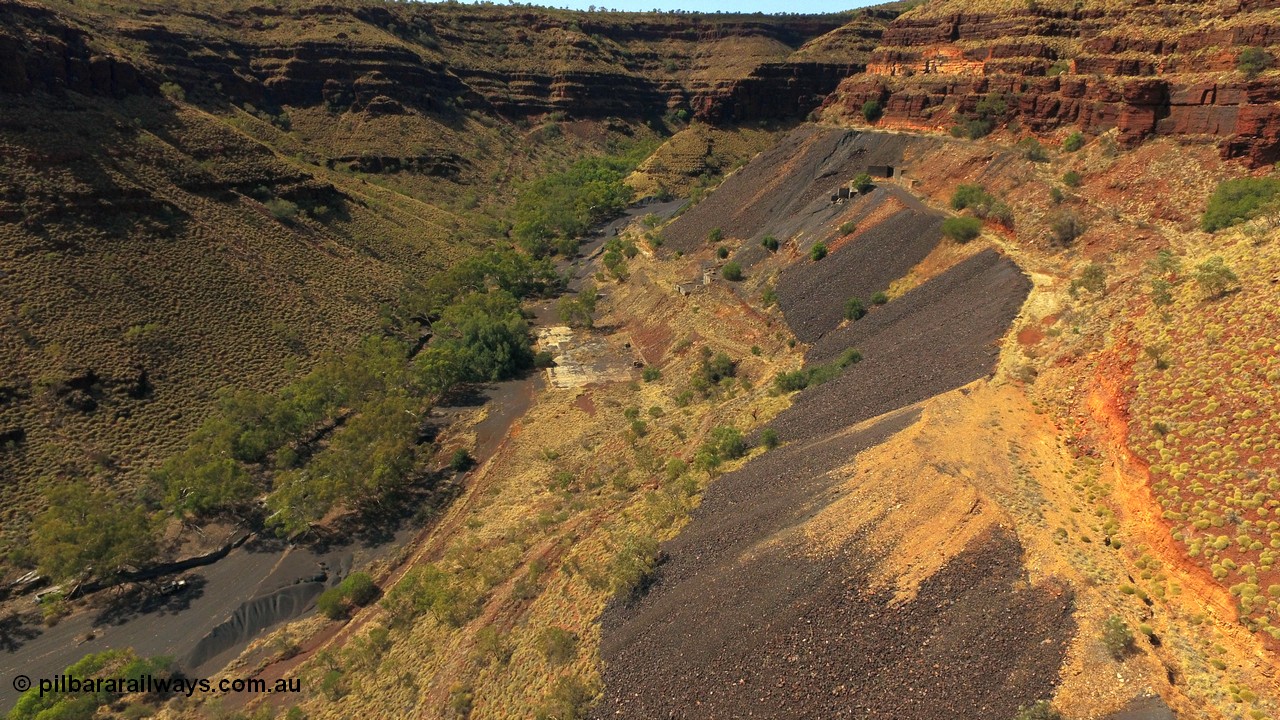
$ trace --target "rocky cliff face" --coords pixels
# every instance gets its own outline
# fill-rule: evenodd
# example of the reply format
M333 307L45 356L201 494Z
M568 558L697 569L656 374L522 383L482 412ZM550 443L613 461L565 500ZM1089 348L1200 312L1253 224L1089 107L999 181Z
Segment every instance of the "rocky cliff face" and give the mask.
M122 96L173 82L189 101L212 106L249 103L264 108L326 105L333 110L380 114L482 112L517 118L556 113L583 118L640 118L682 108L708 120L735 121L805 115L850 74L858 71L892 13L845 16L800 16L793 18L735 16L583 14L516 8L367 3L304 6L296 9L234 4L212 15L179 5L142 5L113 18L81 17L74 5L52 10L7 0L0 3L19 23L0 34L0 91L18 93L57 89ZM789 56L806 44L839 28L846 51L790 62ZM100 47L121 46L138 50L128 58L89 48L92 34ZM690 61L698 55L707 72L689 72ZM848 35L866 42L851 45Z
M870 99L882 103L886 124L944 130L975 113L979 101L993 94L1005 96L1008 111L996 121L1015 120L1040 134L1071 125L1090 133L1116 129L1119 143L1130 146L1155 135L1218 143L1224 158L1243 158L1254 166L1280 160L1280 79L1265 73L1253 78L1236 69L1246 47L1268 47L1280 39L1280 21L1272 11L1242 3L1221 7L1178 3L1076 4L1069 9L1023 4L976 13L948 11L957 4L943 2L896 19L883 33L882 44L871 54L865 74L848 77L826 102L853 115Z

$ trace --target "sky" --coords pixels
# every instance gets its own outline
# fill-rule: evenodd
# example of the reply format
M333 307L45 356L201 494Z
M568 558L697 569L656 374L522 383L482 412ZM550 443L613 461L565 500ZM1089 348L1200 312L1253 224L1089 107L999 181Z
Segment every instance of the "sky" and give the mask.
M587 11L592 6L623 11L649 11L654 9L665 10L677 9L694 12L780 13L827 13L853 9L881 3L887 0L670 0L547 0L533 4Z

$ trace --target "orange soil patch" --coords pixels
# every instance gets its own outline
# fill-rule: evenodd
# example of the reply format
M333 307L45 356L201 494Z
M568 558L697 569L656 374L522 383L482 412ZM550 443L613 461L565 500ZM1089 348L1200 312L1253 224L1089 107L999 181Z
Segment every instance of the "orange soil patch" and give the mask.
M1129 416L1122 386L1131 376L1137 349L1124 345L1105 352L1100 359L1086 398L1086 405L1102 433L1114 474L1112 499L1116 502L1125 527L1151 549L1176 577L1184 592L1199 600L1209 612L1225 623L1237 623L1238 617L1236 605L1226 590L1218 584L1206 570L1189 562L1184 550L1173 538L1171 527L1162 517L1160 507L1151 490L1148 465L1133 453L1126 442L1129 436Z
M574 399L573 404L576 408L584 412L590 416L594 416L596 412L596 407L589 393L583 392Z
M674 339L674 332L669 325L660 324L643 324L630 333L632 344L642 357L645 363L651 365L660 363Z
M1036 345L1046 337L1045 333L1039 328L1033 325L1024 328L1017 333L1017 340L1021 345L1028 346Z

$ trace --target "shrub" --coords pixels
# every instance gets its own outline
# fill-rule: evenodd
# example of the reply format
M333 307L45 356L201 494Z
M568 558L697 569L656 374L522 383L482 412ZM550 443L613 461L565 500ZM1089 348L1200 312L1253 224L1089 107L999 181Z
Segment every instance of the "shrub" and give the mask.
M1074 291L1081 288L1096 294L1101 294L1105 292L1106 286L1106 271L1104 266L1095 262L1089 264L1082 272L1080 277L1072 282L1071 289Z
M851 297L846 303L844 309L844 317L848 320L855 321L866 315L866 309L861 299L856 297Z
M819 261L826 257L828 253L828 250L825 244L819 242L813 246L810 252L810 256L813 261Z
M943 234L957 242L964 243L978 237L981 231L981 221L973 217L953 217L945 220L942 224L941 229Z
M717 248L716 255L718 258L723 259L727 258L729 254L729 249L724 246Z
M1082 175L1078 172L1074 170L1070 170L1063 175L1061 179L1064 185L1074 188L1079 186L1082 180Z
M646 382L653 382L661 378L661 371L659 368L652 366L648 366L643 369L642 374L642 379Z
M351 574L340 583L337 587L352 603L358 606L365 606L377 598L380 590L367 573L357 572Z
M960 184L953 193L950 202L952 208L957 211L976 206L985 203L990 196L981 185L973 184Z
M463 472L469 469L475 464L475 460L466 449L459 448L450 456L449 467L456 472Z
M1214 232L1252 218L1274 206L1280 190L1280 179L1266 178L1240 178L1220 183L1210 198L1206 210L1201 219L1201 227L1208 232Z
M1123 658L1125 654L1133 648L1134 636L1126 622L1117 615L1111 615L1104 622L1102 628L1102 642L1110 654L1118 660Z
M1048 155L1042 144L1036 138L1025 138L1017 143L1016 147L1020 150L1023 157L1032 162L1044 162L1048 160Z
M710 230L707 237L708 242L713 243L719 243L723 238L723 232L721 228L717 227Z
M781 392L793 392L805 389L809 383L809 373L804 370L799 370L792 372L783 372L776 376L774 380L775 387Z
M764 308L772 307L777 301L778 297L775 289L771 287L767 287L762 291L761 298L761 302Z
M873 99L865 102L862 107L861 112L865 120L870 123L876 122L883 115L883 109L879 101Z
M1062 203L1065 198L1065 195L1061 189L1055 186L1050 188L1050 198L1052 203L1056 205Z
M543 632L540 639L541 649L548 662L554 665L563 664L573 659L577 653L578 638L576 634L558 627L548 627Z
M469 718L472 712L474 703L474 688L468 684L456 684L450 689L446 706L449 712L448 718Z
M853 187L860 193L865 194L874 188L874 183L868 173L861 173L854 178L852 182Z
M987 192L982 186L974 184L960 184L951 197L951 207L956 210L970 209L973 215L979 218L991 218L995 219L1005 226L1011 226L1013 221L1012 211L1006 203Z
M594 697L592 689L576 677L566 677L558 681L536 712L536 720L585 720L591 702Z
M1248 47L1241 51L1237 60L1237 67L1247 78L1252 78L1271 66L1273 58L1266 51L1258 47Z
M884 305L890 300L884 291L877 291L872 295L871 302L875 305Z
M536 353L534 357L534 365L536 368L545 369L554 366L554 356L550 351L542 350Z
M859 350L850 347L837 360L829 364L816 366L788 373L781 373L774 378L774 384L779 392L795 392L811 386L819 385L833 378L843 369L862 360L862 355Z
M747 447L741 431L731 426L720 426L713 429L710 434L710 439L703 445L712 449L721 458L730 460L739 458L746 454Z
M956 137L966 138L974 140L979 139L988 135L994 130L995 124L995 120L988 118L966 118L951 129L951 134Z
M362 607L370 603L378 597L379 589L367 573L352 573L338 585L323 592L317 600L317 610L330 619L339 619L347 616L353 607Z
M1195 279L1208 298L1220 297L1237 284L1238 278L1231 268L1225 264L1224 259L1220 256L1213 256L1196 267Z
M739 281L743 279L743 273L740 265L734 261L729 261L722 269L721 274L724 279L730 281Z
M778 250L779 244L778 240L772 235L765 235L760 244L770 252L775 252Z
M1087 229L1080 217L1072 211L1068 210L1059 213L1052 218L1049 225L1051 237L1054 241L1063 246L1068 245L1080 236Z
M777 431L772 428L765 428L761 433L760 438L762 446L769 450L776 448L780 442Z
M963 210L967 208L975 208L979 205L987 204L991 198L986 189L978 184L971 184L961 183L951 195L951 210Z
M629 534L623 538L609 566L609 587L612 592L633 598L640 596L648 589L658 562L658 541L651 537Z
M273 198L266 201L264 204L275 218L282 221L289 221L295 219L299 212L299 207L294 203L288 200L280 198Z
M558 300L557 311L561 321L570 327L579 328L592 328L594 323L593 315L597 302L597 288L588 282L575 296L563 296Z
M1070 152L1075 152L1082 148L1084 144L1084 137L1081 132L1075 131L1068 135L1063 142L1062 146L1065 151Z
M980 117L997 117L1002 116L1008 112L1008 98L1006 94L993 92L989 94L977 102L975 110Z
M1172 286L1168 280L1160 277L1150 279L1150 296L1152 301L1156 306L1161 307L1167 306L1173 303Z
M1014 720L1063 720L1062 714L1055 709L1049 701L1045 700L1040 700L1028 706L1021 707L1016 715L1014 716Z
M181 86L173 82L166 82L161 84L159 89L164 96L171 101L180 102L185 100L185 92Z
M855 222L849 221L840 225L839 229L840 235L848 235L852 233L856 230L857 226Z

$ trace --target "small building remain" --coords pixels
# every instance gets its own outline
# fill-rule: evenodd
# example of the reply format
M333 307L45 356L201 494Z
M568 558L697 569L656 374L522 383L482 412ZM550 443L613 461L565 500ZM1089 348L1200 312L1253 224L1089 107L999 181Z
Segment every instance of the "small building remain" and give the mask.
M892 178L896 176L896 170L893 166L885 165L870 165L867 170L867 174L873 177Z

